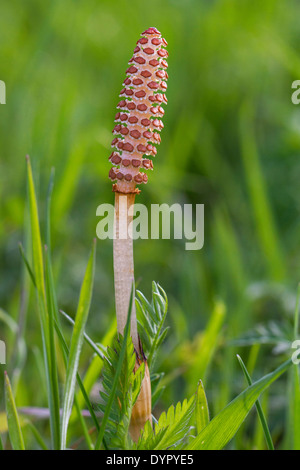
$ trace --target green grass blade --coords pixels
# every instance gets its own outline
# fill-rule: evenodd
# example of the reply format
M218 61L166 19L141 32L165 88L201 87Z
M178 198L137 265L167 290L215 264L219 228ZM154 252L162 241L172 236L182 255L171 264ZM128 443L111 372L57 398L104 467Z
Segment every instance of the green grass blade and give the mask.
M56 356L55 333L55 321L58 321L56 295L52 272L51 253L50 217L51 198L53 186L54 173L52 170L48 188L46 210L46 244L44 248L45 250L45 282L48 318L49 351L50 357L50 367L49 369L54 407L56 414L55 419L56 433L59 437L57 439L57 446L61 445L59 441L60 433L60 400L58 378L58 373Z
M295 364L293 366L291 381L292 395L291 405L292 407L292 429L293 431L292 436L293 446L293 450L300 450L300 425L299 421L300 417L300 385L299 366Z
M51 250L51 225L50 221L51 219L50 215L51 209L51 203L52 195L54 184L54 168L52 168L48 188L47 196L46 213L46 243L50 254Z
M39 431L37 429L30 420L26 420L24 424L30 429L38 444L41 448L43 450L49 450L46 443L45 442Z
M216 303L210 319L193 355L190 359L190 367L187 372L188 382L188 394L193 394L197 384L197 379L201 378L204 383L209 369L210 364L217 346L220 334L224 321L226 313L226 308L223 302L219 301Z
M78 419L81 425L87 445L89 450L94 450L94 446L87 427L81 412L79 405L75 395L74 402L75 408L77 412Z
M94 277L95 255L95 242L94 240L92 251L88 263L81 290L71 341L66 376L64 395L61 434L61 449L65 449L66 445L68 424L72 409L74 398L76 377L77 373L80 354L84 337L84 331L89 311L91 301Z
M267 422L265 417L260 403L258 399L255 404L259 418L261 422L267 445L269 450L274 450L274 446ZM240 364L246 379L248 383L248 385L252 386L252 382L251 378L243 361L239 355L237 355L238 360Z
M56 413L55 425L56 423L56 430L59 436L60 424L60 399L59 392L58 375L56 355L55 336L54 317L55 319L55 309L53 287L51 283L50 276L51 276L50 269L50 261L49 256L45 248L45 255L46 289L46 293L48 309L48 325L49 345L50 365L49 369L54 408ZM59 443L57 441L57 446Z
M85 333L84 334L84 338L101 360L104 360L104 354L99 348L96 344L90 337L90 336ZM74 320L66 313L62 310L60 310L60 312L68 322L74 326L75 324Z
M247 416L253 406L262 392L283 373L291 366L292 362L290 359L275 370L250 386L239 395L226 407L217 415L209 423L194 440L192 440L186 448L188 450L220 450L224 448L228 442L232 439Z
M100 376L103 368L103 360L96 354L91 361L89 366L85 374L83 381L83 387L87 394L91 392L93 386ZM108 346L111 346L114 337L116 333L117 327L116 317L115 316L104 336L101 340L101 344ZM84 403L85 399L80 390L79 389L77 396L80 406L82 407Z
M26 256L25 253L23 246L20 242L19 245L19 250L22 258L27 269L29 275L34 286L34 287L38 287L36 285L35 277L30 265L29 261L28 261Z
M31 232L33 252L33 257L34 277L38 293L41 298L46 304L46 295L44 279L44 270L42 248L40 229L39 223L38 210L33 177L31 165L29 157L27 155L28 182L29 203L30 209Z
M299 333L299 316L300 298L300 284L298 284L297 293L295 310L294 315L294 339L297 340Z
M300 383L299 366L294 363L290 378L291 383L290 387L291 387L290 393L291 395L290 405L291 429L291 442L293 450L300 450ZM294 340L297 340L299 336L299 317L300 295L300 284L298 285L296 303L294 315Z
M12 332L16 333L18 328L18 325L16 321L6 312L2 309L0 307L0 321L4 323Z
M93 419L96 430L99 431L100 427L98 421L87 393L84 385L77 371L77 380L83 400L81 404L77 397L75 394L74 401L77 412L81 409L83 404L85 403L90 413L92 419ZM66 342L61 330L56 323L56 331L63 351L63 355L65 366L67 366L68 359L69 353L69 349ZM84 420L79 417L85 435L86 437L87 432ZM90 447L90 441L88 437L88 444Z
M278 281L284 279L286 272L286 268L284 259L280 245L278 231L274 219L266 184L261 166L256 140L255 131L253 124L255 119L253 106L248 101L243 104L241 110L240 119L240 127L242 154L251 203L259 239L264 257L268 263L268 267L271 278Z
M59 397L57 382L54 378L56 363L53 338L53 329L51 325L51 317L49 320L46 291L42 244L39 223L38 208L31 165L29 157L27 156L28 191L29 199L32 245L33 261L33 278L35 282L37 294L42 336L45 367L46 371L48 398L50 413L50 421L52 441L52 446L55 450L60 448L60 420Z
M14 450L25 450L25 446L20 424L18 415L15 403L9 378L5 371L5 400L7 419L8 425L8 429L11 445Z
M102 421L99 434L98 435L95 447L95 450L99 450L101 446L104 437L105 429L113 402L114 401L120 375L122 369L122 365L125 357L127 344L127 339L130 332L130 322L132 306L132 302L134 301L133 292L134 294L134 283L132 287L127 318L126 327L125 325L123 341L118 362L114 379L112 386L111 394L109 398Z
M209 412L208 405L204 388L202 381L200 380L198 384L197 390L196 392L195 411L196 429L198 435L208 424L210 419L209 416Z

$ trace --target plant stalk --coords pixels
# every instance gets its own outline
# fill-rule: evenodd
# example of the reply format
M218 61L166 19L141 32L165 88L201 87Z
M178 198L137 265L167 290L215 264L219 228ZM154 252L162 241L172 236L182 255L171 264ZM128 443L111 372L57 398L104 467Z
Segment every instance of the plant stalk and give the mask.
M115 299L117 322L117 328L119 333L123 334L127 319L129 305L132 286L134 286L134 271L133 248L132 230L133 210L135 198L135 194L124 194L117 192L115 194L115 229L113 245L114 276L115 292ZM136 352L141 353L140 349L137 329L137 325L135 304L133 301L131 316L131 336Z
M117 192L115 194L115 228L113 248L114 268L115 296L117 323L117 328L119 333L124 334L130 300L131 291L134 286L133 236L133 227L132 227L135 193L130 193L126 194ZM148 420L152 424L151 405L151 384L149 371L146 359L144 355L137 331L137 324L135 304L133 300L132 305L130 329L132 341L136 351L136 360L135 371L139 368L142 361L145 363L145 374L142 383L140 392L132 411L130 426L130 434L132 439L137 443L141 431Z

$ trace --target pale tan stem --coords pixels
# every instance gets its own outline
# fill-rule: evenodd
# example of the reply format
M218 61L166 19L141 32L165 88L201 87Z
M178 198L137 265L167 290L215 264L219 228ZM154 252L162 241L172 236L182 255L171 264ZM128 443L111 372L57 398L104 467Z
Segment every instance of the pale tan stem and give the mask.
M135 194L124 194L115 192L115 229L113 247L114 271L115 297L117 324L118 332L123 334L127 319L128 311L130 300L131 291L134 284L134 270L132 230L133 210L135 198ZM137 352L140 353L134 296L133 297L131 316L131 335L134 346Z
M114 264L115 300L118 332L123 334L127 319L131 291L134 284L134 272L132 228L133 212L135 197L133 193L126 194L115 192L115 228L113 248ZM130 434L133 440L137 442L141 431L148 420L152 424L151 405L151 386L150 375L146 359L140 347L139 339L137 329L137 325L135 303L133 298L131 317L131 337L135 348L137 352L135 371L139 368L142 360L145 364L145 374L142 383L140 393L132 411L130 426Z

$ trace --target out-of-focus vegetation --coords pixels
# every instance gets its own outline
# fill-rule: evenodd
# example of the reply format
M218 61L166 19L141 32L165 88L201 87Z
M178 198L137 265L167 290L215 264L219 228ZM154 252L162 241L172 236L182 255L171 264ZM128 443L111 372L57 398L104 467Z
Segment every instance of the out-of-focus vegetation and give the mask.
M23 3L13 0L0 5L0 79L6 82L7 104L0 107L0 134L1 146L0 169L0 339L6 340L7 365L18 406L46 406L41 369L41 342L35 297L17 245L21 241L30 260L25 154L30 154L37 189L42 227L45 233L47 188L52 166L55 170L52 210L52 255L59 308L74 316L91 241L94 237L97 223L96 208L101 203L114 203L108 176L111 135L118 96L129 59L141 32L150 26L156 26L168 41L169 60L168 105L154 170L138 198L140 203L205 203L205 244L201 251L185 251L184 240L137 240L135 244L135 266L138 288L149 297L153 279L161 284L169 297L169 333L158 359L166 387L158 405L160 409L196 389L198 379L203 378L212 416L246 386L235 353L243 358L252 377L257 378L276 366L290 353L289 342L293 337L293 319L297 286L300 279L299 213L300 143L300 108L291 103L291 83L300 77L300 50L299 3L295 0L220 0L110 1L106 0L50 1L27 0ZM96 342L110 335L114 315L112 241L98 241L94 291L87 331ZM299 446L299 437L293 427L293 399L288 399L287 391L292 389L292 377L280 379L262 400L276 445L288 448ZM235 448L262 448L266 445L254 411L231 445ZM84 348L79 369L83 376L91 359L91 350ZM0 434L6 428L0 411ZM65 323L66 336L71 333L70 325ZM1 383L5 366L0 366ZM59 369L63 377L62 359Z

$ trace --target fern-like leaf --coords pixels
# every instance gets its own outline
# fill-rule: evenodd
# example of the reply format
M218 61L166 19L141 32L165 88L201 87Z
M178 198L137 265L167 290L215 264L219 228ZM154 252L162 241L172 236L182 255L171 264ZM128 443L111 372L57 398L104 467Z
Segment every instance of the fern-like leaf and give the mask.
M133 443L129 435L129 428L131 412L139 393L144 374L144 366L143 362L135 372L136 355L131 338L128 335L125 358L123 362L117 391L111 409L105 432L105 440L110 449L132 449ZM123 338L120 334L115 340L112 347L107 349L104 366L102 383L103 391L100 392L103 402L99 405L100 411L105 411L111 391L114 378L123 341Z
M147 356L147 360L150 371L152 371L158 349L165 337L168 329L163 327L168 309L168 302L166 294L160 285L153 281L152 286L152 299L150 303L141 292L137 291L136 305L139 331L144 350Z
M155 426L153 431L146 425L143 432L137 447L140 450L159 450L176 449L180 448L183 440L188 437L195 408L195 399L193 396L189 401L185 399L181 405L180 401L175 407L172 405L167 412L163 412Z

